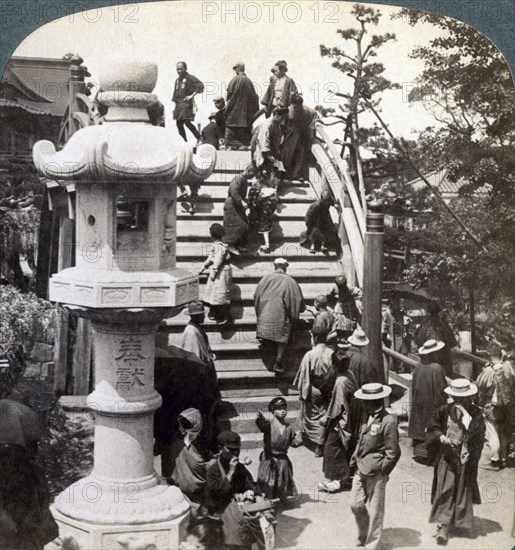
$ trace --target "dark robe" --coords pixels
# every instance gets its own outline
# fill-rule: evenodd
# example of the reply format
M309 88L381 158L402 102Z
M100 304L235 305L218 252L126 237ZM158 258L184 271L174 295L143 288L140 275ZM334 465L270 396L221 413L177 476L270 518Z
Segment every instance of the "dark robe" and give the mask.
M228 196L224 205L224 213L223 224L225 232L222 241L230 245L237 245L244 244L245 239L248 229L248 221L244 206L242 201L246 199L248 187L247 179L241 174L234 177L229 185Z
M215 121L211 120L209 124L204 127L201 132L202 139L203 143L211 144L217 150L219 150L219 139L224 137L220 133L218 126Z
M333 222L329 210L329 206L325 204L319 199L310 205L305 215L306 231L302 232L300 238L300 244L308 247L312 244L318 245L323 244L327 245L334 244L337 238Z
M204 84L196 77L186 72L180 77L175 80L174 91L172 100L175 104L173 115L174 120L193 120L195 116L194 107L194 101L185 101L184 98L191 95L193 93L201 94L204 90Z
M289 112L282 151L282 158L288 179L293 180L301 178L307 178L308 159L310 158L311 145L314 134L314 125L319 116L312 108L298 104L289 106Z
M226 127L225 122L225 107L216 111L216 123L219 129L220 133L220 134L223 138L225 135L225 131Z
M229 149L244 146L249 146L252 137L251 130L253 117L259 108L259 99L251 80L244 74L239 74L232 79L227 88L227 103L225 109L225 118L226 130L225 135L226 147Z
M377 374L373 365L367 357L362 353L361 348L351 346L348 352L350 358L349 371L352 372L359 387L366 383L377 382Z
M304 309L304 299L299 285L294 279L279 269L264 276L259 282L255 291L254 302L257 318L257 338L283 343L288 342L293 325L298 319L300 314Z
M443 367L437 363L424 364L420 363L413 370L411 407L408 433L409 437L415 440L426 440L426 430L438 409L447 402L447 396L443 390L447 387L447 383Z
M473 504L481 504L481 499L477 481L478 473L478 466L484 442L485 424L481 411L473 404L468 411L472 418L468 431L464 429L461 420L463 414L455 404L451 403L440 408L428 428L428 445L437 445L437 457L435 465L431 499L432 507L430 518L430 522L454 526L458 528L473 529ZM448 429L450 424L459 427L454 436L461 434L465 436L462 445L442 445L439 439L441 435L450 435ZM460 459L465 444L468 451L468 457L466 461Z
M358 387L353 374L349 372L345 375L341 375L336 378L330 402L327 411L326 433L323 457L323 470L325 477L329 480L337 480L343 482L347 480L350 474L349 461L354 449L352 421L356 423L358 419L353 420L352 416L355 409L353 406L354 394Z

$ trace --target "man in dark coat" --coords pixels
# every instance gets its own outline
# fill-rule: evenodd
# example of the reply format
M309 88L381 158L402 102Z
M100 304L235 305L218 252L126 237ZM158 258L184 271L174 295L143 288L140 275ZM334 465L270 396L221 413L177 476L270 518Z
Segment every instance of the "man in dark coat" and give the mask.
M216 122L216 113L213 112L209 117L209 124L205 126L202 130L201 134L203 143L207 143L213 146L218 151L220 146L219 140L223 137L220 133L220 131Z
M279 60L273 67L274 76L270 79L270 83L265 94L260 102L265 106L265 114L268 119L276 107L288 108L290 104L292 95L298 91L294 81L290 77L286 76L288 69L287 64L285 60Z
M225 134L225 130L226 126L225 121L225 100L222 96L217 96L213 101L216 108L217 109L216 114L216 123L219 129L220 133L224 138Z
M314 254L319 250L327 254L329 250L328 246L334 246L337 241L336 233L329 209L333 203L332 194L328 189L324 189L321 194L320 198L311 204L308 209L305 217L306 231L302 232L300 240L300 244L310 248L310 253Z
M350 358L349 370L354 376L359 387L377 380L377 375L373 365L363 352L363 348L369 345L369 340L365 333L361 328L357 328L348 339L348 342L351 346L348 351Z
M442 341L446 346L440 351L439 362L444 368L447 377L452 377L452 360L451 349L458 345L453 332L443 315L441 307L437 302L430 302L427 307L428 317L416 330L414 336L415 342L419 348L427 341L432 339Z
M274 272L265 275L258 284L255 291L254 302L257 319L257 339L274 342L276 346L276 355L273 369L275 373L279 375L285 371L282 363L282 359L287 346L294 323L298 320L301 312L305 310L305 305L301 289L297 282L286 273L289 262L283 258L276 258L274 262Z
M179 76L175 82L174 91L172 100L175 104L173 116L176 122L179 133L184 140L187 141L185 126L189 129L194 136L199 140L201 136L193 123L195 116L195 108L194 99L197 94L201 94L204 90L204 85L199 79L187 72L187 64L184 62L178 62L176 67Z
M315 131L315 124L319 117L315 110L303 104L303 99L300 94L294 93L291 98L283 147L282 157L288 179L293 180L302 180L307 179L308 173L308 162L311 157L311 146Z
M443 341L429 340L418 350L422 360L415 368L413 372L411 405L408 434L413 441L414 457L421 459L426 453L425 446L419 445L427 440L426 430L434 416L436 410L448 400L445 391L447 384L443 367L437 361L437 354L444 346Z
M227 198L224 205L224 211L223 226L225 231L223 241L229 245L232 253L241 253L245 244L249 225L246 210L247 205L246 200L249 180L253 178L256 174L255 168L250 164L242 173L234 177L229 186Z
M230 81L227 90L227 103L225 109L225 122L226 126L225 137L226 149L249 149L252 135L251 131L253 117L259 108L259 99L251 80L245 75L245 66L243 62L238 62L233 68L237 75Z

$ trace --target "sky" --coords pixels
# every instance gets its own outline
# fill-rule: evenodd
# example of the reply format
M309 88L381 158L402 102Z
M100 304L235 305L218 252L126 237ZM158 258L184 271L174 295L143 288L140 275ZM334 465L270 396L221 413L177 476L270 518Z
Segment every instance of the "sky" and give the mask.
M95 80L99 68L113 58L122 58L153 61L158 67L158 81L154 91L166 108L167 122L171 122L171 96L176 75L175 64L181 60L187 61L189 72L202 80L206 87L205 93L197 101L197 123L206 124L209 115L214 109L213 98L223 92L233 75L232 66L239 61L245 62L247 75L253 80L261 97L271 76L270 69L277 60L284 59L288 62L289 73L303 92L305 104L313 107L318 104L336 107L339 99L330 93L331 89L348 92L352 85L351 79L331 66L331 60L320 57L320 44L340 47L353 54L353 47L336 33L337 29L357 26L350 12L353 4L310 1L288 2L161 2L123 5L74 13L46 24L27 37L17 48L14 55L62 58L68 52L80 54ZM422 23L413 28L403 19L391 20L391 16L401 8L375 6L383 14L377 27L371 29L370 34L396 33L397 40L381 47L376 61L381 61L386 66L385 77L402 85L401 89L383 93L382 109L383 117L396 136L414 137L414 132L435 122L420 104L410 105L405 98L423 67L420 61L408 57L414 47L427 44L436 35L434 27ZM362 126L369 125L373 118L364 116L361 121ZM341 132L338 126L331 129L333 136Z

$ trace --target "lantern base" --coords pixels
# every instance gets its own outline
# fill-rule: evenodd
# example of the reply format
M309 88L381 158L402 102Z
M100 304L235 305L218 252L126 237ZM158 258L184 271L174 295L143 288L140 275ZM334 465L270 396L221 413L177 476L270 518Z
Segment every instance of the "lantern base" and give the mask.
M93 549L98 550L174 550L179 548L180 541L184 539L185 531L190 515L189 510L171 520L148 523L100 523L75 519L59 512L54 505L50 509L59 527L59 538L47 545L44 550L56 550L63 547L63 540L73 538L81 550ZM72 547L67 544L66 548Z

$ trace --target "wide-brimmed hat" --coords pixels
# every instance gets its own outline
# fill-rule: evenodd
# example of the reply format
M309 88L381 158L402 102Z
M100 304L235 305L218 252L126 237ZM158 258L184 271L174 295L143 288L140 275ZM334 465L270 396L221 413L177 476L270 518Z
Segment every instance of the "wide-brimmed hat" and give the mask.
M444 342L433 339L429 339L419 348L418 352L420 355L424 355L432 353L440 350L445 347Z
M355 329L352 335L348 338L348 342L353 345L355 346L362 347L369 345L369 340L366 335L362 328L358 328L356 329Z
M451 381L450 385L443 390L446 394L457 397L466 397L475 395L478 391L477 386L473 383L466 379L462 378L460 379L456 379Z
M284 265L288 266L289 264L289 262L284 258L281 257L279 258L274 259L273 264L276 265Z
M285 398L281 396L279 396L274 398L269 402L268 407L269 412L273 412L275 409L284 407L288 406Z
M390 387L379 383L369 383L363 385L360 389L355 392L354 395L357 399L366 400L375 400L384 398L390 395L391 391L392 391Z
M350 350L348 349L352 346L351 345L348 341L349 340L341 339L337 341L336 345L337 349L345 351Z
M191 316L196 315L198 315L205 314L206 312L203 302L199 301L191 301L188 305L187 309L184 312Z

